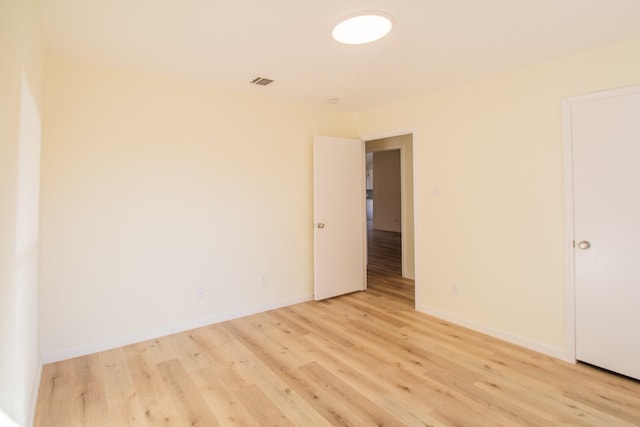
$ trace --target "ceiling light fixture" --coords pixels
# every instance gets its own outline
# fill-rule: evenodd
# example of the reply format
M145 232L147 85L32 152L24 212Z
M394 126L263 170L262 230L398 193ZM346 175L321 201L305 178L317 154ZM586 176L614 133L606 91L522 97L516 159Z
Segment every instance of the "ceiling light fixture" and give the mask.
M349 15L341 20L334 28L332 32L333 38L339 42L346 44L362 44L369 43L382 38L390 32L393 25L390 15L379 11L367 11Z

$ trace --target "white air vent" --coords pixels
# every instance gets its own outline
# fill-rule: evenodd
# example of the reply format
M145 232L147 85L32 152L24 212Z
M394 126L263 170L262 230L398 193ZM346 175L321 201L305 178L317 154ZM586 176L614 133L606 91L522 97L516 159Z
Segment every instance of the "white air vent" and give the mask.
M266 78L261 77L257 77L250 81L251 84L255 84L263 86L266 86L272 83L273 83L274 80Z

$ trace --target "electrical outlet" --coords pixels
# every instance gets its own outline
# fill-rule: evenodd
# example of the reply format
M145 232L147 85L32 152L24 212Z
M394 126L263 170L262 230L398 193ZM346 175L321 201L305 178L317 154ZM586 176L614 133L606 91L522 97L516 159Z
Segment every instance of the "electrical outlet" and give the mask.
M454 283L452 283L450 287L450 290L452 294L457 295L459 291L459 289L458 284Z
M196 297L199 301L200 300L204 299L205 295L205 291L204 288L198 288Z

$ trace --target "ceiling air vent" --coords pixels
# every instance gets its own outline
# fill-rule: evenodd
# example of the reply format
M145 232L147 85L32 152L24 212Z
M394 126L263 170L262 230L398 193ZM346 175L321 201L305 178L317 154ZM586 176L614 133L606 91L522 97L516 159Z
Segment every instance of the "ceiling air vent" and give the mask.
M273 83L274 80L266 78L261 77L257 77L250 81L251 84L255 84L263 86L266 86L272 83Z

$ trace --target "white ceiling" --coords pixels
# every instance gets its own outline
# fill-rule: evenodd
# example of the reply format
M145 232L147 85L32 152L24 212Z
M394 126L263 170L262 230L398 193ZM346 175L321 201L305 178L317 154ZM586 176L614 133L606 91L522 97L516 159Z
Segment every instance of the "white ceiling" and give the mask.
M334 108L364 109L423 92L447 87L537 62L546 61L611 43L640 36L640 0L269 0L41 0L46 49L65 56L102 64L210 82L227 88L317 104L326 104L327 98L340 98L341 102ZM332 27L341 17L360 10L382 10L394 16L395 25L390 36L368 45L341 45L331 38ZM277 81L268 87L249 85L249 81L258 75Z

